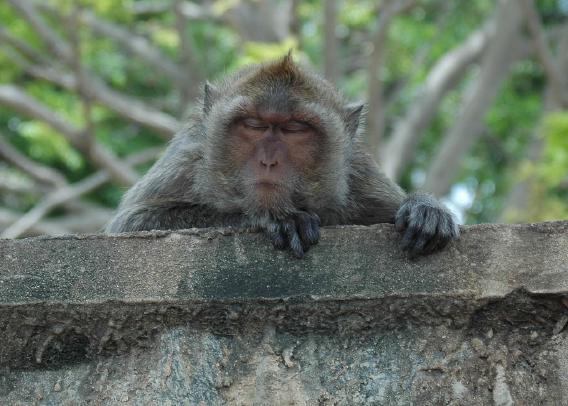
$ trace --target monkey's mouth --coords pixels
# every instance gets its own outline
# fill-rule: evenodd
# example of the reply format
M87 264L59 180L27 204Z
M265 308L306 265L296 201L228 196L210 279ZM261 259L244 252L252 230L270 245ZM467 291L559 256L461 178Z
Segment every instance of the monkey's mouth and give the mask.
M254 189L261 193L287 194L289 192L289 188L286 184L275 182L263 180L261 181L256 181L253 185Z
M290 186L285 183L264 179L256 179L248 184L249 188L249 193L245 194L247 201L246 208L250 210L256 210L277 211L291 205L291 197Z
M283 184L264 180L254 182L253 187L258 196L259 195L266 197L270 196L275 197L280 196L284 196L288 194L288 189Z
M268 181L257 181L259 182L255 182L254 185L257 188L269 188L275 189L273 188L278 188L281 186L277 183L276 183Z

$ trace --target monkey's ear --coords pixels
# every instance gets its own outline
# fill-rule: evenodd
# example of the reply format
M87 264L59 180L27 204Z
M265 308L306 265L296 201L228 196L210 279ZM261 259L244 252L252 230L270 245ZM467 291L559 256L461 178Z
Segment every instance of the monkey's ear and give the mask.
M354 137L360 124L362 114L364 110L364 103L354 103L344 107L344 118L347 132L349 136Z
M207 81L205 84L204 88L203 111L206 114L208 114L214 102L218 97L220 93L218 89L213 85L209 82Z

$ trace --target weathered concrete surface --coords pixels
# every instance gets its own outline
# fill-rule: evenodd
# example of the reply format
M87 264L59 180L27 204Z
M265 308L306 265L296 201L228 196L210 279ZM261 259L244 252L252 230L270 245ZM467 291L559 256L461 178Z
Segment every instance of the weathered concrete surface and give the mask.
M179 233L147 233L109 237L93 236L0 240L0 404L273 404L486 405L568 405L568 221L528 225L483 225L463 228L461 239L433 256L410 260L397 249L398 236L389 225L324 229L321 241L302 261L272 249L261 235L221 230L190 230Z

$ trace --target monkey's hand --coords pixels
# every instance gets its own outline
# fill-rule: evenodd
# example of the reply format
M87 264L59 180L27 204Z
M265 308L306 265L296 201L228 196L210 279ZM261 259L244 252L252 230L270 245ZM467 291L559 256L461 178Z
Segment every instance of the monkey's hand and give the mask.
M403 233L401 245L403 250L408 251L411 257L427 254L443 248L450 240L455 239L459 236L459 228L456 221L451 213L439 202L434 198L426 194L414 194L407 197L397 212L395 218L395 226L398 231Z
M319 229L320 225L320 220L317 214L303 211L300 211L282 219L270 219L262 227L275 248L280 249L290 248L297 258L302 258L312 245L315 245L319 241L320 233Z

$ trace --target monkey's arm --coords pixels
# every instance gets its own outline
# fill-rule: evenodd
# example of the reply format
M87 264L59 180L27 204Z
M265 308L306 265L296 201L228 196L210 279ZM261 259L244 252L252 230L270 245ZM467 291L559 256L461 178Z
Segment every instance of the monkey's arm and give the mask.
M185 134L181 133L176 136L164 154L141 180L126 193L114 217L104 231L111 233L134 231L178 229L197 227L232 226L239 226L241 221L241 215L230 213L220 213L213 208L207 205L200 204L193 189L193 183L195 179L194 166L199 159L199 144L195 143Z
M136 231L165 230L185 229L195 227L202 228L206 227L239 226L242 224L242 215L238 213L220 213L209 207L200 205L176 201L155 201L151 202L144 202L121 208L106 228L106 232L112 233Z
M348 222L351 224L358 224L367 225L381 223L395 223L396 213L403 203L406 197L406 195L402 189L384 175L371 157L362 152L352 164L352 172L350 178L350 195L348 213Z
M194 226L192 209L191 205L185 205L174 202L161 202L149 203L145 202L121 207L115 216L106 227L106 232L111 233L138 231L190 228Z
M401 188L387 178L373 162L361 162L366 164L364 168L358 168L359 172L353 182L353 199L356 205L355 216L352 221L357 224L394 223L397 230L404 234L401 243L402 248L412 256L431 253L442 248L451 240L459 237L459 228L453 215L447 208L431 195L423 193L414 193L406 196Z

